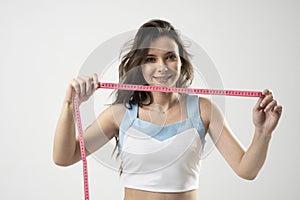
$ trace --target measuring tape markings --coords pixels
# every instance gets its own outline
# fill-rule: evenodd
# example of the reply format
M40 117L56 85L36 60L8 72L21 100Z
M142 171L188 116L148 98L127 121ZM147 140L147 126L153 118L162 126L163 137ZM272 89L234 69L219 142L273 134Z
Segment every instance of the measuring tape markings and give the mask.
M78 137L80 146L80 150L83 167L84 188L84 194L85 200L89 200L89 194L88 175L88 170L86 156L84 141L83 136L82 124L80 115L79 104L79 98L77 94L76 94L73 101L74 105L75 117L78 133Z
M190 94L195 94L216 95L236 96L245 97L261 97L265 96L261 93L263 92L255 91L235 90L223 90L209 89L189 88L175 88L164 86L157 86L141 85L127 84L109 83L99 82L98 84L98 88L110 89L129 90L138 91L159 92L172 92Z
M186 88L174 88L163 86L136 85L132 84L126 84L110 83L98 82L98 88L109 89L128 90L137 91L160 92L172 92L190 94L195 94L218 95L234 96L247 97L263 97L262 92L256 91L232 90L222 90L208 89ZM89 195L88 172L87 162L84 143L82 126L79 107L79 98L77 94L76 94L73 101L74 102L75 118L77 126L81 157L83 165L84 190L85 200L89 200L90 196Z

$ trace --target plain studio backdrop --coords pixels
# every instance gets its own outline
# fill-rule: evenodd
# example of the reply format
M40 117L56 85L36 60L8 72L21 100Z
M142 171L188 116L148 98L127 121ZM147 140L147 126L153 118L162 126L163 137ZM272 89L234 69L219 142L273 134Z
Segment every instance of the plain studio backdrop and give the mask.
M222 80L224 88L262 90L270 87L279 103L283 105L283 115L270 143L270 148L266 162L259 175L254 181L246 181L236 176L217 150L213 150L202 162L199 199L215 200L220 199L299 199L300 171L300 149L299 145L300 135L297 126L300 108L298 104L300 79L299 80L300 53L300 3L296 0L215 1L173 1L165 0L139 1L103 1L96 0L80 1L0 0L0 42L1 132L0 199L83 199L82 174L82 166L80 162L67 168L57 167L52 160L52 149L54 133L68 81L77 75L82 65L90 54L100 45L114 36L124 32L134 30L149 19L158 18L170 21L175 27L202 47L213 62ZM89 167L90 189L92 199L122 199L123 194L122 184L117 172L107 167L90 157L88 161ZM229 97L226 100L226 118L232 129L243 145L248 147L254 131L251 116L256 99Z

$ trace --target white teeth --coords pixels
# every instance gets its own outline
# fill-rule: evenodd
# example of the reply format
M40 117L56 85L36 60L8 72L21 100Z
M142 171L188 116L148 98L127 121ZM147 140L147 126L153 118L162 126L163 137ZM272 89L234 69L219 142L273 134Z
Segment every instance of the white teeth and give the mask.
M168 79L168 77L155 77L155 79L161 82L166 82Z
M167 78L159 78L161 77L157 78L159 80L167 80Z

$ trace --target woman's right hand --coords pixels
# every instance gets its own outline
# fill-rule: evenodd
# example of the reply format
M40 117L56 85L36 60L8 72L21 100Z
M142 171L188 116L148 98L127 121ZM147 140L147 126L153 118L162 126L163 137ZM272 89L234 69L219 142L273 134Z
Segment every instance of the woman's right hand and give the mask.
M65 100L67 103L72 104L74 95L77 94L78 94L79 98L79 103L81 103L88 100L91 95L95 92L98 86L98 76L95 72L92 76L88 77L80 77L74 78L71 80L69 82L66 94Z

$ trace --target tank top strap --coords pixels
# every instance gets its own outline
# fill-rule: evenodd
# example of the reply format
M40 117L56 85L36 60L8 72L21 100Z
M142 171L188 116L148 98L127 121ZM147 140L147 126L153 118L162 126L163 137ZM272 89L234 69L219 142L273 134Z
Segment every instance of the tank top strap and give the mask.
M119 141L118 146L119 154L122 149L124 136L127 130L131 127L133 122L134 122L137 117L138 105L132 105L132 107L131 109L127 108L122 121L120 125L119 136ZM129 105L126 105L126 107L128 106L129 108Z
M126 105L126 110L123 120L124 123L125 121L125 124L131 124L133 120L134 121L137 117L138 107L138 105L132 105L131 109L130 110L129 105Z
M199 103L198 96L194 95L187 95L187 111L189 119L193 122L194 127L195 127L197 126L194 126L198 124L200 120L199 115L200 117L199 108Z
M202 140L204 137L204 127L203 123L201 119L199 108L199 97L196 95L187 95L187 109L188 117L191 121L194 127L195 128L196 128L200 135Z

